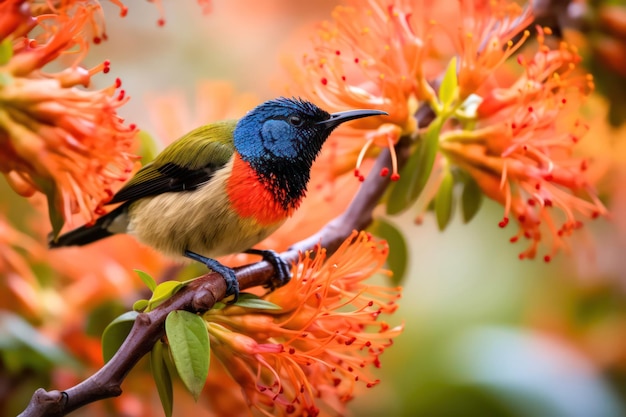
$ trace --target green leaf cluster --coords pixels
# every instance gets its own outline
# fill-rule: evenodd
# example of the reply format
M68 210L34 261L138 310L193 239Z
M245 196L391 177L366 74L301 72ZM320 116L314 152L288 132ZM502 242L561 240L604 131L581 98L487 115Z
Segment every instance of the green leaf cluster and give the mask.
M425 133L417 144L406 164L401 170L399 181L395 183L390 192L386 207L387 213L392 215L401 213L414 203L422 192L430 177L437 153L439 136L441 130L442 124L441 120L436 119L430 125Z
M456 58L452 58L442 80L437 98L431 104L437 116L420 137L407 162L400 172L400 179L392 188L389 194L386 207L388 214L392 215L399 214L415 203L429 181L439 148L439 139L441 131L445 123L455 112L460 106L458 102L458 81L456 71Z
M136 270L135 271L144 283L152 292L152 296L149 300L143 299L137 300L133 305L133 310L148 312L152 310L156 307L161 304L181 289L185 284L184 282L172 280L163 282L157 285L156 281L148 274L142 271Z
M477 213L482 203L483 195L477 183L471 176L460 170L447 170L445 173L434 201L434 210L436 215L438 227L442 232L448 226L451 220L458 198L454 190L460 187L462 190L460 198L462 215L464 223L471 221Z
M150 353L150 365L152 373L163 409L166 416L171 417L173 410L173 385L172 376L177 375L197 402L209 372L210 358L210 346L209 337L205 323L201 316L185 311L172 311L167 316L165 322L165 338L156 342Z
M205 321L200 315L186 311L172 311L167 316L165 322L165 338L158 341L152 348L150 355L150 365L162 405L166 416L171 416L173 409L173 385L172 376L177 375L194 398L197 401L205 384L210 364L210 338ZM139 300L133 304L133 311L125 312L112 321L105 329L102 336L103 354L106 363L114 357L130 333L137 317L143 312L149 312L180 290L188 282L168 281L158 284L148 273L136 270L139 277L152 292L150 300ZM261 310L279 310L279 306L252 294L242 293L236 303L231 304L240 307ZM214 308L226 308L225 304L218 302Z
M475 122L476 109L482 100L479 96L471 95L461 100L457 75L457 60L455 56L450 61L442 79L437 96L429 103L435 114L435 118L426 129L421 132L411 150L411 154L400 172L400 179L392 185L385 197L386 215L398 215L416 204L431 178L439 149L442 129L449 123L461 124L462 129L472 129ZM434 211L439 229L443 231L451 222L456 205L460 202L464 222L470 222L480 208L483 196L479 186L471 176L462 170L454 167L444 161L442 171L437 173L437 179L442 178L432 202L424 201L424 206L428 205L428 209ZM377 219L369 230L373 233L387 240L390 246L388 265L394 273L394 283L400 283L405 272L408 254L407 246L402 233L391 223ZM460 199L458 192L461 188Z

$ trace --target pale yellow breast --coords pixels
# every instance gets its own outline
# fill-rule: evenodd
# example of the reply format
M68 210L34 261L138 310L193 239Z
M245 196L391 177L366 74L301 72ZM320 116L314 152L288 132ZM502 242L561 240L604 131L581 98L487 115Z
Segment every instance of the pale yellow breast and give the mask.
M236 215L230 206L225 188L232 166L232 159L224 168L216 172L211 181L194 191L169 193L142 199L133 204L130 209L128 232L136 237L142 242L170 256L181 256L187 250L212 258L247 250L268 236L280 226L282 221L270 226L260 226L253 218L242 218Z

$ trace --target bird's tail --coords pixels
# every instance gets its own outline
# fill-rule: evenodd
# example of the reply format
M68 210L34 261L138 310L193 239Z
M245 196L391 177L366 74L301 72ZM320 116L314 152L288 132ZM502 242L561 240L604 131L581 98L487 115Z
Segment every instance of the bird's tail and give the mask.
M55 248L69 246L82 246L110 236L123 231L119 224L121 223L125 224L127 221L119 216L125 216L128 208L128 204L123 204L105 215L97 219L94 224L82 226L60 236L55 239L50 236L48 244L50 248Z

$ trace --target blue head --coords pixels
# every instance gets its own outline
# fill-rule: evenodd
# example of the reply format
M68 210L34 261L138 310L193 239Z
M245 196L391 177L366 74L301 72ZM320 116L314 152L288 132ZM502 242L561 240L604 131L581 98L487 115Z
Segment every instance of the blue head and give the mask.
M260 180L266 182L280 194L280 200L288 204L298 201L304 194L309 178L311 166L331 132L341 123L363 117L387 114L377 110L355 110L330 114L310 102L298 99L277 98L259 105L239 121L234 132L234 145L241 158L252 166L259 175Z

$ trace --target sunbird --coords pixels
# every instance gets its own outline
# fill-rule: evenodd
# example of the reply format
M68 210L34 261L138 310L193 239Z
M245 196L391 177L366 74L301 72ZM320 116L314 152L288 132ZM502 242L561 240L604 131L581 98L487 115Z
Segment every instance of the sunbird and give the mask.
M274 251L252 249L255 245L275 231L297 209L305 195L312 165L327 138L336 127L345 122L359 118L388 114L378 110L351 110L330 114L312 103L301 99L281 97L262 103L240 119L215 122L192 130L168 146L151 162L142 167L107 203L121 205L96 220L94 224L80 227L50 241L50 248L87 244L118 233L130 233L141 242L173 257L186 257L200 262L224 277L227 285L226 296L239 294L239 286L234 271L214 259L224 255L243 252L260 255L275 266L276 275L270 286L274 289L290 280L289 266Z

